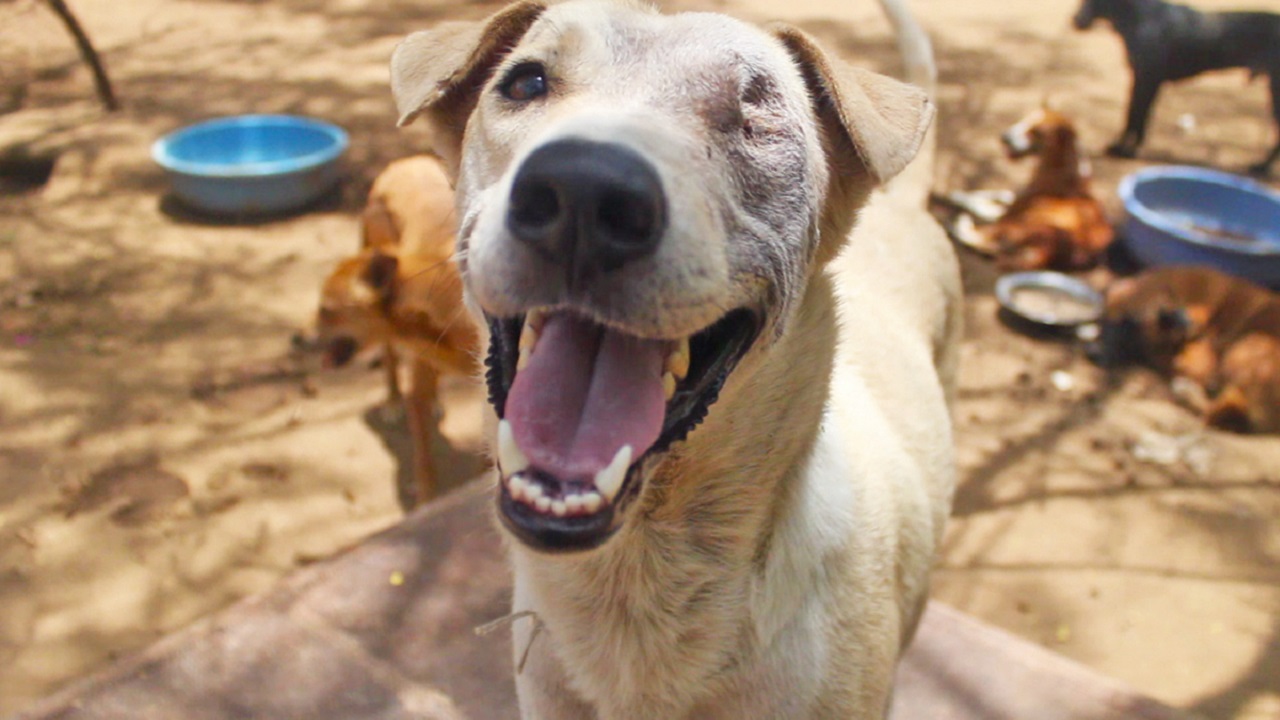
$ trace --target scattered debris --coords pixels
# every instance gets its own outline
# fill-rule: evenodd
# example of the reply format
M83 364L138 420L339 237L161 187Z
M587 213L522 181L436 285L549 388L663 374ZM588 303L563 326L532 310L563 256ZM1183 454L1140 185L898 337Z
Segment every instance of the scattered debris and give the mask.
M1067 393L1074 389L1076 385L1076 380L1070 373L1063 370L1056 370L1051 374L1050 379L1052 385L1060 392Z
M1210 472L1213 458L1213 450L1209 447L1203 432L1193 432L1175 436L1153 431L1149 431L1142 434L1133 444L1131 450L1133 457L1139 461L1168 467L1182 464L1198 476L1205 476Z

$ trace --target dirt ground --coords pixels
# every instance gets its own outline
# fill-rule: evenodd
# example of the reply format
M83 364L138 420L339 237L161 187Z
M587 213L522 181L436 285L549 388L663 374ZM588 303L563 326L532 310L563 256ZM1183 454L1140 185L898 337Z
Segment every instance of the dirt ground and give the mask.
M0 0L0 166L24 170L0 184L0 715L58 687L398 520L393 480L405 465L404 423L381 409L380 373L358 370L323 376L287 359L289 335L307 326L327 267L358 244L354 214L372 177L386 162L419 148L420 134L395 129L384 66L397 37L445 17L481 17L498 3L385 0L77 0L72 3L104 53L126 109L104 116L64 31L36 0ZM935 597L1209 718L1280 719L1280 440L1207 433L1155 376L1140 371L1109 379L1067 345L1015 335L995 320L990 263L965 255L969 323L958 415L962 483L934 583ZM1067 29L1075 0L912 0L936 38L941 71L939 189L1006 187L1028 172L1002 159L996 134L1048 94L1079 122L1084 145L1094 154L1118 131L1128 79L1117 38L1103 30L1080 34ZM165 181L148 157L149 142L180 124L226 113L301 112L338 122L353 134L344 189L302 216L250 224L213 222L186 214L165 195ZM1142 161L1094 160L1101 190L1110 200L1121 175L1154 160L1238 169L1260 156L1271 140L1264 84L1227 72L1164 93ZM897 63L887 26L873 0L737 0L696 5L759 19L786 18L848 55L892 73ZM480 392L461 382L448 392L443 460L455 482L476 474Z

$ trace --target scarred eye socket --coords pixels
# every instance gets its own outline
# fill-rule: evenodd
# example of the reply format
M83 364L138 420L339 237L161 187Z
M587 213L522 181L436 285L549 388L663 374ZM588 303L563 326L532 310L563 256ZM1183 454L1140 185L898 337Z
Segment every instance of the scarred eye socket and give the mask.
M517 65L509 71L499 86L500 93L506 98L514 101L525 102L544 96L548 90L548 83L545 69L540 63L526 62Z

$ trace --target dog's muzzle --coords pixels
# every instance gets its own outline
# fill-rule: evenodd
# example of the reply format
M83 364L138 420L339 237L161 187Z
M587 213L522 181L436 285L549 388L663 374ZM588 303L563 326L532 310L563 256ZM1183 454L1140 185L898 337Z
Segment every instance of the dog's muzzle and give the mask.
M530 308L516 317L487 317L491 339L486 365L490 399L499 417L496 457L501 479L498 495L499 515L506 526L523 544L545 551L585 550L602 544L621 526L624 509L638 497L646 475L671 445L681 441L702 421L733 369L759 334L762 314L746 308L730 311L702 331L680 338L645 337L629 332L624 323L599 322L585 292L593 285L610 282L611 275L656 254L668 230L668 201L659 174L646 158L624 145L573 138L551 141L528 154L514 175L504 224L512 240L529 248L548 276L546 283L563 289L564 304Z

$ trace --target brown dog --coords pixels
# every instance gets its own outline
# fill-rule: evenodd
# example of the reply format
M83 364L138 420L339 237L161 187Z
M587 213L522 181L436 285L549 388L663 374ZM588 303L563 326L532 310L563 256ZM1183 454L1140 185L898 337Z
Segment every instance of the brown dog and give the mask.
M441 374L475 375L479 337L474 323L462 308L461 281L453 259L455 244L453 193L439 163L431 157L419 156L393 162L375 181L362 220L363 248L358 255L341 261L324 283L318 318L319 335L327 366L343 366L366 349L381 346L384 350L389 395L392 402L401 400L398 378L399 355L407 355L411 362L411 382L405 405L414 451L415 501L424 503L435 495L435 475L429 452L437 411L437 384Z
M1094 264L1112 241L1114 233L1101 205L1091 192L1088 163L1079 156L1076 129L1066 116L1047 108L1040 108L1004 132L1001 138L1010 158L1018 159L1035 154L1039 163L1029 184L1021 190L994 223L978 228L959 222L954 230L961 242L996 256L1001 268L1012 270L1052 269L1071 270L1086 268ZM966 203L964 196L956 195L951 200L977 216Z
M1206 422L1212 426L1244 432L1280 433L1280 295L1241 279L1200 267L1174 267L1153 270L1115 282L1107 292L1107 306L1098 340L1089 352L1102 365L1144 362L1170 376L1187 378L1203 388L1209 399L1205 411Z

